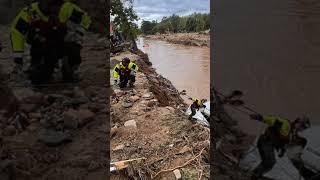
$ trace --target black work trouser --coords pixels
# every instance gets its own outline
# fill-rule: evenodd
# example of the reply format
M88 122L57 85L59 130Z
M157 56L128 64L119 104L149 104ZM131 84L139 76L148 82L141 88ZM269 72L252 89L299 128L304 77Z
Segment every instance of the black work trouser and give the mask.
M193 119L192 118L196 113L197 108L193 103L190 107L191 111L191 114L189 116L189 120Z
M62 60L65 61L61 64L63 64L62 71L63 79L67 81L73 81L74 79L74 71L75 67L79 67L81 63L81 56L80 54L81 50L81 46L75 43L70 43L70 42L64 44L64 51L63 56L66 57Z
M255 168L253 172L256 177L262 177L262 175L268 172L272 169L276 162L275 154L274 150L275 151L274 145L272 141L267 139L265 135L261 135L258 140L257 146L261 157L261 163Z
M71 67L78 66L79 66L82 60L81 59L80 51L81 53L81 47L80 45L75 43L72 43L68 42L70 43L65 43L64 48L64 56L67 56L69 60L69 63Z
M59 57L61 54L61 50L56 47L48 47L43 46L40 44L34 44L32 45L31 46L30 52L31 58L31 72L30 77L32 84L39 84L48 83L52 78L52 73L53 75L55 65L58 61Z
M130 85L133 85L135 81L135 76L133 75L120 75L120 82L119 86L120 88L124 88L127 87L128 82L130 81Z

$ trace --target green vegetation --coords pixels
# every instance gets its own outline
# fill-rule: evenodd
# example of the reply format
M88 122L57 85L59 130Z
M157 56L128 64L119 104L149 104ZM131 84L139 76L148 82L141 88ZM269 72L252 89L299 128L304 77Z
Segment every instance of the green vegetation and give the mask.
M182 179L185 180L191 180L198 179L197 176L198 175L194 172L191 172L190 170L186 168L182 168L181 171Z
M121 31L127 40L132 40L135 47L136 47L135 40L135 39L140 32L139 28L138 28L137 24L134 23L134 21L138 20L138 16L136 14L133 9L133 0L112 0L111 3L110 15L114 17L114 20L112 21L114 30L117 31Z
M210 14L208 14L194 13L194 14L187 16L183 16L181 17L174 14L172 16L168 17L164 17L159 23L155 21L149 22L151 21L142 21L141 30L141 32L148 35L151 34L162 33L171 32L175 33L182 32L197 32L204 31L210 29Z

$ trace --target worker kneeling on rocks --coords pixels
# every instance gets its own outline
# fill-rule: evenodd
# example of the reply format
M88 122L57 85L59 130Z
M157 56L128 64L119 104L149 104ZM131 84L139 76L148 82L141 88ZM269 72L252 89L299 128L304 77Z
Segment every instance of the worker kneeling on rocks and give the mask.
M259 136L258 140L257 145L258 150L261 157L261 163L254 169L252 179L258 179L262 177L266 173L270 171L276 163L275 153L275 149L278 153L278 157L283 157L286 151L286 149L291 140L292 132L301 131L300 129L289 121L289 120L277 117L269 116L263 116L259 114L253 114L255 115L250 115L251 119L257 120L264 123L268 125L268 126L263 134Z
M10 35L14 59L16 65L14 73L21 74L23 65L23 56L25 43L31 45L30 53L31 57L31 64L30 77L33 84L41 84L46 83L51 80L54 69L58 63L58 60L64 57L63 62L62 72L64 80L69 81L74 81L76 73L81 62L80 51L84 33L89 27L91 23L90 17L81 9L73 3L61 0L40 0L39 2L35 2L20 11L11 24Z
M189 99L193 101L193 102L190 107L192 113L190 114L189 119L190 120L192 120L192 117L197 113L195 112L201 108L205 108L207 107L203 104L208 100L204 99L201 99L201 100L197 98L191 98Z
M133 87L135 82L135 77L137 72L139 68L138 67L135 63L131 62L129 58L125 57L127 58L123 58L121 63L117 64L113 69L113 75L115 79L115 83L119 83L117 81L118 76L120 80L119 85L120 88L124 88L127 87L128 81L130 87Z

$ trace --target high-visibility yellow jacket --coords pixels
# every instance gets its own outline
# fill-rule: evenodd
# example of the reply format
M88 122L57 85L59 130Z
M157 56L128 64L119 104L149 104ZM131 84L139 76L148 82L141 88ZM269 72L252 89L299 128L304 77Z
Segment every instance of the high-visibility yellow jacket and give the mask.
M194 104L198 107L204 106L203 105L200 99L196 98L192 98L193 104Z
M42 13L38 6L38 2L34 2L29 6L22 9L15 18L11 24L10 31L11 32L10 36L12 44L13 53L14 57L22 57L24 50L24 45L26 41L27 34L31 29L30 25L32 21L39 20L46 22L49 20L47 16ZM70 2L66 2L62 4L62 5L59 11L58 18L61 23L66 23L69 21L79 25L86 30L88 29L91 23L91 18L81 9L76 5Z
M276 121L277 120L281 122L282 124L281 129L280 127L280 132L281 136L283 136L285 138L289 138L290 131L291 129L291 125L289 120L277 117L269 116L264 116L263 118L263 122L268 125L270 126L274 125L274 124Z
M121 71L121 70L126 69L126 67L121 63L120 63L116 65L115 66L113 69L113 74L114 78L118 78L119 74ZM139 69L139 67L135 64L136 63L130 62L127 68L130 70L133 71L137 72Z

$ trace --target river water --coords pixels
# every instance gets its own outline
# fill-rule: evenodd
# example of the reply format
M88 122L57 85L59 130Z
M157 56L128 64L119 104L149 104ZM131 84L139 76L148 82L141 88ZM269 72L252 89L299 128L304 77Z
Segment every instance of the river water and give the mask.
M150 60L153 66L159 74L171 81L173 84L179 91L186 90L187 94L192 97L204 98L209 99L210 97L210 49L206 47L198 47L181 45L173 44L163 41L146 39L140 36L137 42L137 47L144 52L148 54ZM187 98L182 97L188 102Z
M226 93L234 89L241 89L245 94L244 99L246 104L255 108L259 113L285 117L292 120L301 115L306 115L310 117L313 124L320 124L320 77L320 1L310 0L275 0L261 1L245 0L239 1L225 0L223 1L215 1L214 6L216 17L214 20L215 33L214 42L215 53L214 58L212 76L216 88ZM248 116L231 110L233 116L239 119L240 127L247 132L255 134L263 130L259 123L249 120Z

